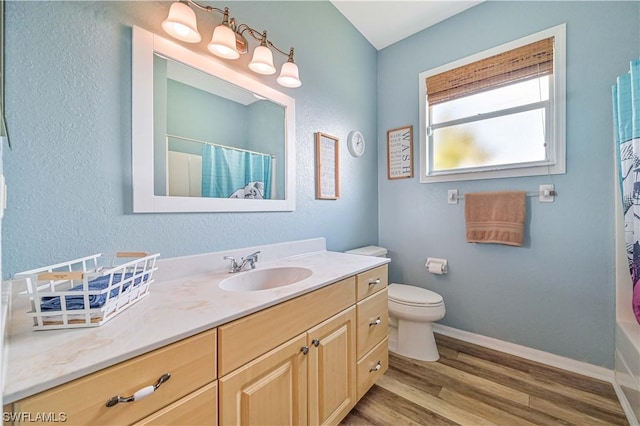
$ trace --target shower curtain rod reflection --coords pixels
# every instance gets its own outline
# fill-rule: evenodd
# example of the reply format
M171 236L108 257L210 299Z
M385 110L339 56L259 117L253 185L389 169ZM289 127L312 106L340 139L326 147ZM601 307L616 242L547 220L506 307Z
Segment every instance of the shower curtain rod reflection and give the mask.
M244 149L235 147L218 144L206 141L169 134L166 134L167 138L171 138L183 140L202 144L214 146L244 152L261 155L270 156L271 158L275 158L275 155L254 151Z

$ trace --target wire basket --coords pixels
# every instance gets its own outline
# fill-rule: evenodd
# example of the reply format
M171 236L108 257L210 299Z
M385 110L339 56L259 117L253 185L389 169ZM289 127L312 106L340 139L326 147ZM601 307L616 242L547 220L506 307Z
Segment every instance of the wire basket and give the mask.
M150 255L136 252L119 252L112 256L108 267L99 266L102 254L97 254L74 260L27 271L16 274L13 280L24 280L27 290L20 293L30 298L31 310L26 314L33 318L34 330L93 327L102 325L149 294L149 289L153 279L153 272L157 270L156 263L159 254ZM115 265L127 258L136 258L120 265Z

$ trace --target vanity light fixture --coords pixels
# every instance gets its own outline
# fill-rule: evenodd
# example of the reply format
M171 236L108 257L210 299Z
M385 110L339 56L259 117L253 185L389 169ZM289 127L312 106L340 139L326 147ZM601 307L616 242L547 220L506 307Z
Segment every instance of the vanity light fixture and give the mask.
M248 42L244 34L247 33L260 44L254 49L252 59L248 66L253 72L265 75L271 75L275 73L276 69L273 62L273 50L287 57L287 61L282 66L276 82L285 87L292 88L301 87L298 68L293 59L295 49L291 48L288 54L277 47L267 38L267 31L260 32L245 24L237 24L236 19L230 16L228 7L221 9L209 6L203 6L191 0L182 0L172 4L167 18L162 24L162 28L170 35L179 40L190 43L198 43L203 39L197 29L196 16L194 8L211 13L216 12L220 13L223 17L222 23L214 28L212 39L207 47L212 54L225 59L237 59L240 55L248 52Z

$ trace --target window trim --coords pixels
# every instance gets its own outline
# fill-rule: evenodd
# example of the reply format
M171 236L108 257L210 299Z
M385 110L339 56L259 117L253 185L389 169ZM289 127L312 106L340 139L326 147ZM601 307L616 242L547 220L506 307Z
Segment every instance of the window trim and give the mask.
M485 179L544 175L551 174L566 174L566 35L566 23L541 31L481 52L420 73L418 79L419 90L420 138L420 183L427 183ZM454 171L437 171L429 170L429 158L431 154L428 142L427 128L429 124L427 119L428 107L426 100L426 78L477 61L550 37L554 37L554 56L553 63L554 75L550 90L553 94L553 102L549 111L548 131L552 136L551 145L548 149L549 159L542 164L520 163L516 165L493 166L482 169L477 168L469 170L462 169Z

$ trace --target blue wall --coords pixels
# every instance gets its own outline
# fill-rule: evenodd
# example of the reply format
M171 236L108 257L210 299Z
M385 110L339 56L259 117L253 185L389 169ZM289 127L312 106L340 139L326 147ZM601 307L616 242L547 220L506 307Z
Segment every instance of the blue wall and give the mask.
M386 130L408 124L414 125L414 166L419 167L418 73L556 25L567 22L567 174L554 176L426 184L420 184L418 178L389 181L384 173L379 172L380 221L380 243L391 252L390 280L429 288L443 295L447 312L442 324L599 365L612 368L615 324L613 227L614 215L611 85L619 74L626 72L630 60L639 55L639 2L602 2L486 2L381 51L378 58L378 115L379 171L386 170ZM514 190L537 191L538 184L554 183L558 194L553 204L542 204L528 197L525 246L521 248L465 242L464 204L452 205L447 204L447 190L456 188L462 193L492 190ZM449 259L449 275L427 275L424 266L427 256Z
M6 110L14 149L5 151L4 163L9 189L9 200L2 231L4 278L20 271L94 253L121 250L146 250L167 257L324 236L330 249L341 250L376 243L378 226L377 207L376 96L376 49L328 2L230 2L231 13L240 21L268 31L271 40L283 50L293 45L303 84L299 89L281 89L272 77L254 77L293 96L296 100L297 200L296 212L208 214L132 214L131 183L131 25L137 25L163 35L160 24L166 17L171 2L6 2ZM322 131L340 138L342 197L336 201L316 200L314 174L314 133ZM364 156L356 160L348 154L345 138L352 129L360 129L372 143ZM205 47L218 16L198 12ZM283 56L274 58L278 64L287 58ZM225 3L211 3L222 8Z
M486 2L378 53L329 2L231 2L231 12L242 21L266 29L277 45L294 46L304 86L286 92L297 99L297 209L294 213L172 214L133 214L131 204L131 24L161 33L160 25L171 2L6 2L6 110L14 149L4 149L4 170L9 186L9 202L2 226L2 269L4 278L22 270L93 253L123 249L158 251L165 257L322 236L327 237L329 249L340 250L378 242L391 250L391 280L430 288L443 294L448 311L443 324L600 365L613 367L614 330L613 233L613 164L610 86L617 75L627 71L629 60L640 55L640 2ZM447 205L446 189L457 188L462 192L511 189L534 190L549 178L522 178L439 184L418 184L418 178L390 181L386 177L386 130L409 124L414 126L415 167L418 153L418 73L566 21L567 25L567 174L552 177L559 194L554 204L540 204L529 198L526 245L521 248L467 244L464 240L464 205ZM337 201L315 201L314 162L314 135L317 130L340 137L342 197ZM365 155L356 160L347 153L346 136L353 129L361 130L369 143ZM449 258L451 272L445 276L427 275L423 265L428 256ZM254 77L278 88L272 77ZM198 13L201 22L214 20L210 15Z

